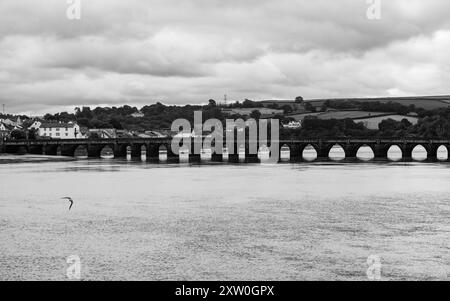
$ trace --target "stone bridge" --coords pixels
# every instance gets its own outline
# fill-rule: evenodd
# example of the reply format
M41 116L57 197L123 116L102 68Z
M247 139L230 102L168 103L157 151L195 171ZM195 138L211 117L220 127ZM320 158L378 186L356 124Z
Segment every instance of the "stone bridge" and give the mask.
M101 153L107 149L116 157L123 157L127 155L138 156L144 153L148 157L157 158L162 150L166 150L168 157L176 157L171 151L171 138L122 138L118 139L88 139L52 140L9 140L0 142L0 153L38 154L66 156L100 157ZM328 158L330 151L333 147L340 146L345 152L345 158L356 158L358 151L361 147L370 147L376 159L387 159L389 149L393 146L397 146L401 149L403 160L412 159L413 150L419 145L426 149L428 160L437 160L438 149L443 147L449 150L450 140L391 139L302 139L300 140L279 140L279 147L284 156L288 153L289 160L301 161L303 152L307 147L315 149L318 158ZM245 141L246 157L255 157L258 155L250 152L249 141ZM240 147L235 142L234 154L230 156L237 156ZM191 144L190 154L194 154L194 143ZM200 156L198 153L191 156Z

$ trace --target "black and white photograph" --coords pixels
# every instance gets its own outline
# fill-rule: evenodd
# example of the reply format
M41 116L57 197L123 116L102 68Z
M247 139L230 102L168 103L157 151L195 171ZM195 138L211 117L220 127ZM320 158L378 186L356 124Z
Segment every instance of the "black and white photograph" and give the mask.
M450 264L450 1L440 0L130 0L0 0L0 282L60 282L135 281L152 282L156 292L160 283L171 283L171 287L160 288L167 296L209 299L220 296L283 296L283 283L318 282L364 282L449 281Z

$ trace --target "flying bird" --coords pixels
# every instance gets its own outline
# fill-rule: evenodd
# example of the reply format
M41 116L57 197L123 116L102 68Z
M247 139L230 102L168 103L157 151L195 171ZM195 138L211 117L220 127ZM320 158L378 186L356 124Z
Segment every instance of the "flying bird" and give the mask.
M66 199L70 202L69 211L70 211L72 207L74 202L73 202L72 198L68 197L65 197L61 199Z

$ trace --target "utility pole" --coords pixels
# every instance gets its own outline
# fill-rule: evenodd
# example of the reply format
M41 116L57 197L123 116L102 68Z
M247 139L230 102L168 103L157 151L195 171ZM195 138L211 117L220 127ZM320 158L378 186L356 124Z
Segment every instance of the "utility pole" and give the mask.
M224 103L226 107L227 104L227 96L225 93L224 98Z

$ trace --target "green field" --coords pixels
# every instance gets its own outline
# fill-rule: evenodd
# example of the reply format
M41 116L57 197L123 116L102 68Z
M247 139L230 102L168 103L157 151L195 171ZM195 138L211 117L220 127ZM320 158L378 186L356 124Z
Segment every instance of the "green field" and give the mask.
M418 108L422 108L427 110L431 110L436 109L450 107L450 96L449 95L445 96L432 96L410 97L394 97L372 98L338 98L305 100L310 103L317 107L321 107L323 103L329 100L332 101L347 101L370 102L383 102L381 103L394 102L399 103L405 105L405 106L414 105Z

